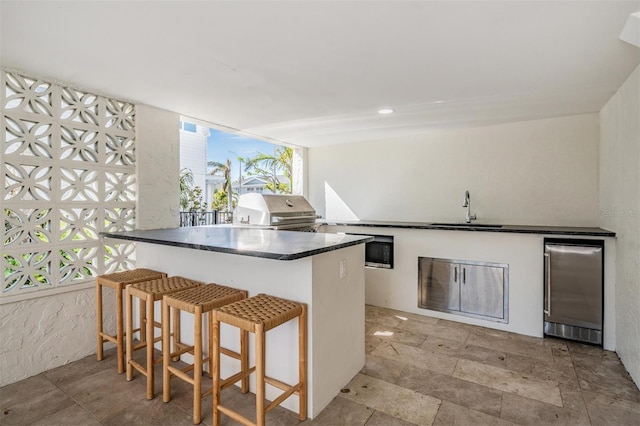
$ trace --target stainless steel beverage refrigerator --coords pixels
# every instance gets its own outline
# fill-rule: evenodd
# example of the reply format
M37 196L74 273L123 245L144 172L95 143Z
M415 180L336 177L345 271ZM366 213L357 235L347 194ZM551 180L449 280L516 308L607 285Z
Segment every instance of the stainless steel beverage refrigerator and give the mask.
M600 240L558 239L544 238L544 334L564 338L600 345L602 344L603 316L603 287L604 273L603 266L604 242Z

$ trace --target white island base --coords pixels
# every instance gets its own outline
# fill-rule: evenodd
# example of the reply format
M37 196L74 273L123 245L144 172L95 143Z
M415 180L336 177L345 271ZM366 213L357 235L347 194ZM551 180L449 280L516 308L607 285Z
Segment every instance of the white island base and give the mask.
M311 418L317 416L352 378L363 368L365 363L364 324L365 290L364 243L294 260L277 260L156 244L137 242L137 266L163 271L171 276L177 275L207 283L215 283L249 291L249 296L263 293L308 304L308 413ZM266 341L266 375L291 384L298 382L297 319L267 332ZM221 331L222 346L239 351L238 330L223 324ZM193 316L182 312L181 319L182 341L192 343ZM221 374L224 379L239 370L239 362L222 355ZM281 405L297 413L299 404L297 395L292 395ZM266 399L272 400L280 394L279 390L267 385ZM250 333L249 364L254 365L254 336ZM250 390L255 393L255 382L253 374ZM157 305L154 313L159 320L160 309ZM191 363L188 353L183 360ZM208 332L208 323L204 334Z

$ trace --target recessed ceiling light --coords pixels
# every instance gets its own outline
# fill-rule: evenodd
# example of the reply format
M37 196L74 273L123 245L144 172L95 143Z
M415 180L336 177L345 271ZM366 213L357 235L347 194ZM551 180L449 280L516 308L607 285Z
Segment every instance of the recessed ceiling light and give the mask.
M386 114L390 114L394 112L394 109L388 108L383 108L378 110L378 113L381 114L385 115Z

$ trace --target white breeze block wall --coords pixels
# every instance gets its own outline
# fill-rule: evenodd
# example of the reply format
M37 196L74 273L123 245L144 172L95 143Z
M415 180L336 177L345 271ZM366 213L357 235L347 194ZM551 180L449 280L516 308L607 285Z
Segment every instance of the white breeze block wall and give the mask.
M41 292L31 292L28 298L14 300L0 299L0 354L0 387L4 386L90 355L95 354L95 287L92 278L85 283L69 287L61 286ZM139 214L136 220L138 226L148 228L176 226L178 219L178 134L179 114L139 105L136 108L136 157L140 160L136 168L136 181L138 185L137 204ZM115 299L112 292L104 290L103 307L105 332L115 333ZM110 260L112 265L126 261L129 268L133 266L134 253L127 248L124 252L113 245L114 254ZM128 215L123 220L130 220Z
M616 232L617 236L616 259L616 305L617 309L616 326L617 351L624 365L637 385L640 385L640 182L640 67L638 67L605 106L600 114L601 126L600 167L600 226Z

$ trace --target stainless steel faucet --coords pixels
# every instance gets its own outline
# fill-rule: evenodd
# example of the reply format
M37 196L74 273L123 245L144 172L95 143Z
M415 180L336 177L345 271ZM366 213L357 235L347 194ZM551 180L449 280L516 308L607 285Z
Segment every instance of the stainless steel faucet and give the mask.
M465 191L464 201L462 206L467 208L466 209L466 213L465 217L466 223L471 223L472 220L476 220L477 218L476 214L471 214L470 209L470 204L471 206L470 199L470 195L469 190Z

